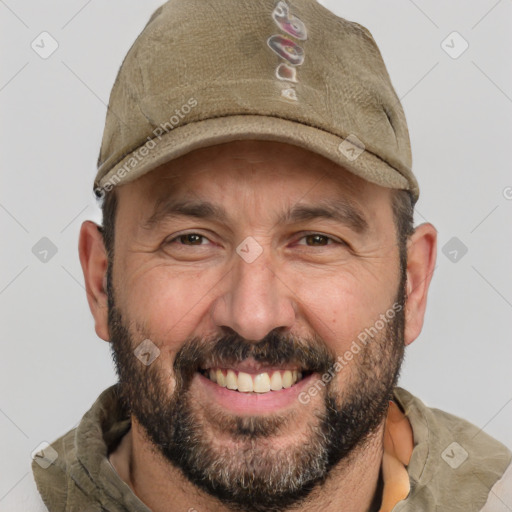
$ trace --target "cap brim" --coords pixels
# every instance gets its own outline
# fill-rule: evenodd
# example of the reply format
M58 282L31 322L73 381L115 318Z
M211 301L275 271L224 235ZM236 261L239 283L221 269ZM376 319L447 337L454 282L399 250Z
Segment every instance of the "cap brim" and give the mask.
M279 118L253 115L239 115L204 120L177 127L161 136L146 140L144 144L126 156L109 170L112 163L107 161L100 168L98 174L102 179L94 184L97 195L102 195L101 191L109 191L114 187L132 181L170 161L195 150L237 140L263 140L287 143L306 149L323 156L363 179L387 188L410 190L416 200L419 194L418 186L411 188L409 181L404 175L406 170L399 171L386 162L361 146L352 144L349 137L345 139L311 126Z

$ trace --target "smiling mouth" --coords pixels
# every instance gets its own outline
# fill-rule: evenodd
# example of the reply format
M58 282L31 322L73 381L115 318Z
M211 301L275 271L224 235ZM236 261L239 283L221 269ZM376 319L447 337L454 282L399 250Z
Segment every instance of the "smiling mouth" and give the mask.
M242 393L258 393L263 394L273 392L277 392L292 387L313 372L303 371L296 369L285 369L254 373L249 373L229 368L215 368L198 369L199 373L221 387Z

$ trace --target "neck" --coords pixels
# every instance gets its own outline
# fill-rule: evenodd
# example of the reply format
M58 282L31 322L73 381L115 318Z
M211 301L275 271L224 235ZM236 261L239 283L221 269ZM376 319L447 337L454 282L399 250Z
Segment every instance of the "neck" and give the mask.
M173 510L220 512L232 512L233 509L223 504L213 497L205 493L184 477L180 470L169 463L146 437L144 431L132 416L132 427L122 440L119 446L110 456L110 461L122 479L127 483L142 502L154 512L168 512L170 502ZM325 482L315 488L303 503L292 509L297 512L371 512L379 498L377 494L383 450L383 440L384 422L365 444L357 449L346 459L333 468Z

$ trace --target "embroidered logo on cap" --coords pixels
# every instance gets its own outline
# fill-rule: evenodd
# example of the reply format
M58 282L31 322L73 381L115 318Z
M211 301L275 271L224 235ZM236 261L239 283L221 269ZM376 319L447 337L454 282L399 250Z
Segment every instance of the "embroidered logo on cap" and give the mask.
M288 81L296 83L298 82L297 77L297 69L282 62L277 68L276 73L277 78L284 81Z
M305 24L297 17L290 14L289 7L284 1L280 1L274 11L272 15L276 23L283 31L297 39L303 41L307 39L307 30Z
M276 70L276 78L281 81L294 83L298 83L298 79L297 66L301 66L304 62L305 58L305 51L299 44L288 37L281 34L277 34L271 36L267 41L269 48L285 61L279 64ZM289 36L300 41L305 41L308 37L307 29L304 23L296 16L291 14L289 6L286 2L280 0L277 5L272 14L273 19L279 28ZM292 101L298 101L297 92L293 85L288 88L282 90L282 98Z
M280 35L273 35L268 40L268 44L273 51L286 60L293 66L299 66L303 64L304 60L304 49L292 41L292 40Z

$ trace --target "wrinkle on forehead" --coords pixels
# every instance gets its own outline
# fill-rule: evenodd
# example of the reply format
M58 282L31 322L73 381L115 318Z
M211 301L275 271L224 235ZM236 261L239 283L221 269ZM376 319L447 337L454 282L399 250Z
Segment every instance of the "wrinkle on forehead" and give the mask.
M149 190L156 197L171 192L184 183L201 174L208 174L208 181L215 182L216 178L220 179L228 173L238 180L264 179L262 175L266 177L309 176L319 183L327 179L336 181L342 189L350 195L355 195L369 186L376 186L366 181L320 155L298 147L284 143L252 140L248 141L235 141L193 151L156 169L139 179L149 181ZM201 181L197 180L194 185L199 185ZM216 168L211 163L215 162Z

